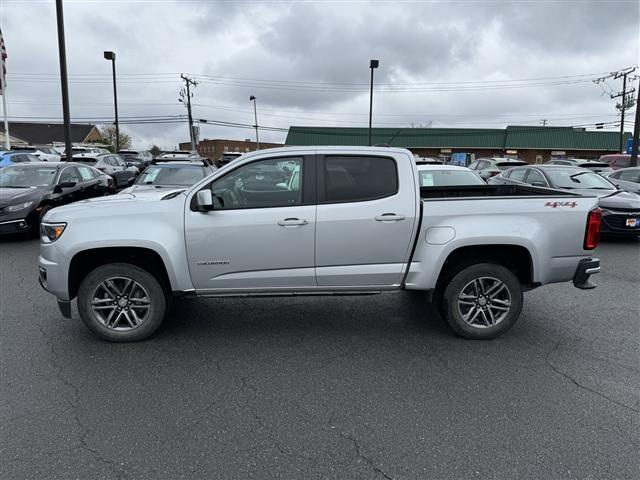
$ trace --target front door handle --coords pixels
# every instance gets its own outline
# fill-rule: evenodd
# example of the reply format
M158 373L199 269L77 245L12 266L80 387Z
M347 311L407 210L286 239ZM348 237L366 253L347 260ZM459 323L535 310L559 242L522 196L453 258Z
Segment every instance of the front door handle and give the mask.
M383 213L383 214L376 216L374 220L382 222L395 221L400 221L405 219L407 217L404 215L392 213Z
M308 220L295 218L285 218L287 219L277 221L278 225L285 227L306 225L310 222Z

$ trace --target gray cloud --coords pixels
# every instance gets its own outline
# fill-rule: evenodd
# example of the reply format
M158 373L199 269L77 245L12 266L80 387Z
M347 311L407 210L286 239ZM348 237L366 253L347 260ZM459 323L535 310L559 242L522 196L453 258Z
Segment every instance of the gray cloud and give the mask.
M377 58L382 62L375 74L377 86L438 82L459 82L534 78L610 71L639 62L640 7L633 1L514 2L184 2L65 2L69 73L100 75L93 81L71 76L71 110L74 117L110 118L113 110L109 63L102 59L102 50L117 51L121 116L178 115L186 111L176 100L181 84L178 73L187 71L203 80L194 91L194 117L252 124L253 114L248 95L258 96L260 124L287 128L290 124L366 126L368 109L369 58ZM571 85L472 91L449 91L375 92L374 124L388 127L433 122L433 126L502 126L508 124L536 123L545 116L551 124L583 124L616 119L614 103L590 82ZM55 11L51 3L2 1L0 16L8 52L10 114L15 117L61 117L59 79L41 74L58 74ZM141 147L154 143L169 147L187 138L186 124L160 125L127 125L123 127ZM202 125L202 137L253 138L252 130ZM273 88L284 84L236 80L240 78L288 81L288 88ZM284 133L263 132L264 141L283 141ZM201 75L233 78L219 83ZM37 82L28 82L17 73L30 73ZM173 72L165 77L148 75Z

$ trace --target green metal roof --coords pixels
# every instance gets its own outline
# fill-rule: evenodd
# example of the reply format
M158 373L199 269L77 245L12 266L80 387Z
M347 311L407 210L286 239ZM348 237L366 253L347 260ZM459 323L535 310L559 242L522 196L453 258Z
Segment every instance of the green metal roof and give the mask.
M372 144L388 144L395 147L416 148L493 149L588 150L617 151L619 147L619 133L610 131L589 131L568 127L510 126L505 129L449 128L372 128ZM360 146L368 144L368 128L315 127L293 126L289 129L285 145L297 146L304 145L331 145ZM628 132L625 136L630 137Z

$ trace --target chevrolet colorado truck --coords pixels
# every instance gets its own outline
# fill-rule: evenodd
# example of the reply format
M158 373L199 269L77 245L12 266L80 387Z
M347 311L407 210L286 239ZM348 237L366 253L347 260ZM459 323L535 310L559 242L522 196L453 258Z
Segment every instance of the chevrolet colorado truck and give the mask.
M384 147L290 147L257 151L238 158L191 187L142 195L124 194L79 202L50 210L42 220L39 282L56 297L62 315L71 318L71 301L76 297L79 315L89 329L102 339L113 341L134 341L148 338L162 324L172 296L250 296L368 294L406 290L426 292L456 334L477 340L497 337L515 324L522 308L523 292L544 284L572 281L580 289L594 288L588 277L600 270L600 262L590 254L598 243L601 218L596 199L551 189L517 185L490 185L421 187L413 156L408 150Z

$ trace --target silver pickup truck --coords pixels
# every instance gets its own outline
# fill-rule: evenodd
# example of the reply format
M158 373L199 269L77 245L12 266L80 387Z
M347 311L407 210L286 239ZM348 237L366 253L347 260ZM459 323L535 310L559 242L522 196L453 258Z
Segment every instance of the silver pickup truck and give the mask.
M600 217L596 199L537 187L506 185L420 187L413 156L408 150L382 147L294 147L258 151L242 156L187 190L162 190L146 195L123 194L80 202L48 211L41 225L40 285L57 297L62 316L71 317L71 301L76 298L81 319L97 336L109 341L133 341L147 338L160 326L173 296L240 296L370 294L403 289L426 292L456 334L473 339L489 339L506 332L519 318L525 291L547 283L572 281L577 288L594 288L588 277L600 270L599 260L589 255L599 241Z

